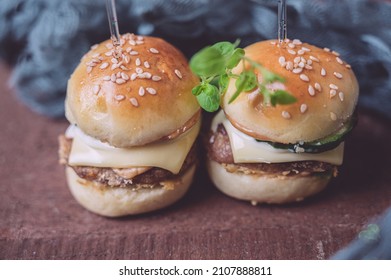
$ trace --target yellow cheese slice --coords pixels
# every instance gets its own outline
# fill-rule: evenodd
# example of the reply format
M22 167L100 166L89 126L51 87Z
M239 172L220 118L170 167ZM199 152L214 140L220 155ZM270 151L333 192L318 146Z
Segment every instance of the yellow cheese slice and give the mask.
M218 124L223 124L229 137L235 163L255 163L259 162L272 163L290 162L299 161L305 161L310 160L330 163L336 165L341 165L343 161L344 143L342 143L334 149L320 153L307 153L303 152L299 153L295 153L284 149L277 149L266 143L257 141L253 138L236 129L225 116L224 112L221 110L215 117L212 123L212 130L216 131Z
M191 129L180 136L172 140L135 147L127 148L119 148L113 147L106 143L104 143L85 134L77 126L70 126L66 132L66 136L73 139L72 146L68 162L72 166L87 166L102 167L119 168L142 167L159 167L170 171L175 174L179 172L187 155L196 139L200 129L200 120Z

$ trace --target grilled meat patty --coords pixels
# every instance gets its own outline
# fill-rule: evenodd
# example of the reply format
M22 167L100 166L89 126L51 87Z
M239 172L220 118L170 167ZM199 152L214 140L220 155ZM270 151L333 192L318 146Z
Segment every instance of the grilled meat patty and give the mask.
M133 187L136 185L150 185L157 184L160 182L176 178L179 174L183 174L189 168L196 163L196 150L195 143L190 150L179 173L175 174L167 170L161 168L155 167L150 168L146 167L136 168L106 168L86 166L71 166L68 164L68 160L72 144L72 139L67 138L63 135L59 135L59 153L60 163L72 167L79 177L90 181L94 181L113 187ZM139 174L129 180L129 174L135 174Z
M228 172L242 172L246 174L275 175L284 175L286 176L299 174L305 176L314 173L331 173L336 175L337 170L336 166L329 163L314 161L300 161L294 162L272 163L234 163L234 160L228 134L222 124L220 124L215 132L211 131L208 137L208 141L206 144L208 157L213 160L223 165Z

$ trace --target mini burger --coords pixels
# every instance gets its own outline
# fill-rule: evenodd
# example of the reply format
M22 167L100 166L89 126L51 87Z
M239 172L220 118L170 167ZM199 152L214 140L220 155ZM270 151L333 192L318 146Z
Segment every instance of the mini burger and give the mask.
M65 165L68 184L71 192L77 201L87 209L100 215L113 217L148 212L170 205L182 197L190 186L195 170L196 160L195 141L200 128L200 109L195 97L191 94L191 90L198 82L198 78L192 74L182 53L162 39L125 34L121 38L121 47L114 47L109 40L93 46L83 58L69 79L65 104L66 117L71 123L65 134L59 137L60 149L60 162Z
M253 44L245 48L245 56L258 63L271 72L283 78L284 82L274 82L266 86L270 91L283 90L288 92L297 99L293 104L272 106L265 103L258 87L248 92L243 92L231 103L229 102L236 90L235 79L231 79L222 101L222 109L213 120L210 134L207 145L208 155L208 170L214 184L227 195L255 203L285 203L299 201L324 189L331 178L337 174L337 168L343 163L344 139L355 124L355 116L354 112L358 97L358 84L350 65L341 59L339 54L326 48L322 49L296 40L286 40L282 43L272 40ZM232 72L239 75L250 63L239 64ZM259 81L263 79L262 74L254 71Z

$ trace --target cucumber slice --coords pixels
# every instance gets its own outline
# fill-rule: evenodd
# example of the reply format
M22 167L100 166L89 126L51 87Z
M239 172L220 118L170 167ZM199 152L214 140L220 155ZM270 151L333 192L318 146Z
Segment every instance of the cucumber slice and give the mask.
M308 153L319 153L336 148L346 137L349 133L355 126L357 123L358 118L356 113L354 113L350 120L339 130L335 133L331 135L324 138L309 142L301 142L293 144L286 144L275 142L256 140L259 142L263 142L267 143L277 149L285 149L295 153L305 152Z

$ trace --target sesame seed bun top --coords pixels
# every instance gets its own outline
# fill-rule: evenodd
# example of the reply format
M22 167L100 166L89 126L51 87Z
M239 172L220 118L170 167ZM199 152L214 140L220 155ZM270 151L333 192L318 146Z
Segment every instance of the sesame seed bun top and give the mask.
M191 94L191 89L198 83L198 79L190 70L186 59L180 51L162 39L125 34L121 36L121 47L116 49L109 40L93 46L83 58L68 81L67 95L65 104L67 120L76 125L85 133L110 145L121 148L146 144L164 139L174 138L195 124L200 115L200 109L195 97Z
M297 98L295 103L287 105L267 106L263 105L263 96L256 91L241 93L238 98L228 105L228 102L235 91L235 80L231 79L222 105L227 117L236 128L257 139L283 143L296 143L300 141L311 141L323 138L336 132L351 118L357 102L359 91L357 80L350 66L340 58L338 53L303 43L298 40L287 40L280 45L276 40L270 40L253 44L245 48L246 56L259 63L272 72L279 75L285 79L284 83L275 82L271 85L271 89L284 89ZM232 72L239 74L243 70L241 62ZM259 79L263 79L260 74L256 72Z

